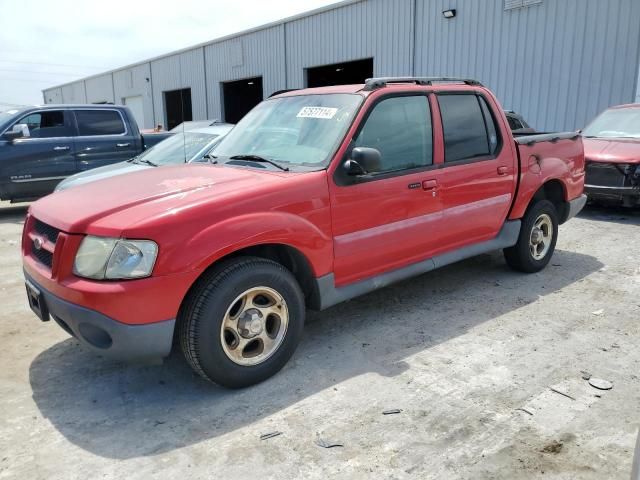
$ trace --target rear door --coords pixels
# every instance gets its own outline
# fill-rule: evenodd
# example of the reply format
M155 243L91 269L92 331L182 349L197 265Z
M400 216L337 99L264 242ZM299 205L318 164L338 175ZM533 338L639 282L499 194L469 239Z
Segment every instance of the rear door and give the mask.
M493 113L498 108L488 97L473 91L456 93L439 93L437 97L442 123L444 154L440 191L443 210L442 231L440 251L445 251L493 238L498 234L506 218L512 202L515 189L516 157L510 133Z
M27 199L40 197L52 192L59 181L75 172L75 164L73 136L74 132L73 119L71 113L65 109L53 110L44 109L30 113L17 120L16 124L26 124L29 129L29 136L6 143L2 153L4 167L2 180L5 185L6 197L14 199Z
M438 224L441 206L437 188L439 172L434 162L432 117L427 95L415 93L411 95L387 95L369 102L370 108L353 139L353 146L375 148L381 153L381 165L379 170L357 178L344 177L344 167L339 164L330 187L334 240L334 271L336 286L344 285L428 258L432 250L438 246L439 231Z
M124 118L121 111L117 109L98 109L85 108L81 109L74 109L75 118L78 134L75 140L76 156L78 171L83 171L110 164L127 160L138 154L137 147L137 132L132 132Z

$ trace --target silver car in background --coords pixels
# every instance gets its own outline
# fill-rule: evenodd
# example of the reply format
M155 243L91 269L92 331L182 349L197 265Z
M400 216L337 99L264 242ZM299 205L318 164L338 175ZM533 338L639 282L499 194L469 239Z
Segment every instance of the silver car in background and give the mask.
M213 126L178 132L137 156L129 160L78 173L67 178L58 184L55 191L59 191L98 180L150 168L209 160L204 156L214 148L221 139L233 128L233 124L219 123Z

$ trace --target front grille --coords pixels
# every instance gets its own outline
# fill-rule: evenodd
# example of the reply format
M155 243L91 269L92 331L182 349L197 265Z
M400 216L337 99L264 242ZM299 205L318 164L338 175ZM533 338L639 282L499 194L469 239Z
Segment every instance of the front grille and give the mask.
M625 183L624 165L609 164L594 162L587 162L585 170L585 184L589 185L609 187L623 187Z
M55 246L60 230L45 223L37 219L34 219L32 230L39 236L32 242L31 249L31 255L41 263L51 269L53 262L53 252L47 250L38 240L38 245L36 245L37 240L45 238Z
M36 219L34 223L34 231L39 234L47 238L51 242L55 244L60 230Z
M32 248L32 255L38 260L42 263L50 268L52 267L53 254L46 250L42 249L38 249Z

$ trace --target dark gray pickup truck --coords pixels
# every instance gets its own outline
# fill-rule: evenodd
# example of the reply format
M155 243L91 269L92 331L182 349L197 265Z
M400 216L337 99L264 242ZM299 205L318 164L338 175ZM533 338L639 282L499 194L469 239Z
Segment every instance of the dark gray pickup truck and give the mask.
M170 133L155 133L142 135L132 114L127 107L112 105L44 105L0 112L0 200L8 200L12 202L32 200L51 193L62 179L79 172L129 159L168 137Z

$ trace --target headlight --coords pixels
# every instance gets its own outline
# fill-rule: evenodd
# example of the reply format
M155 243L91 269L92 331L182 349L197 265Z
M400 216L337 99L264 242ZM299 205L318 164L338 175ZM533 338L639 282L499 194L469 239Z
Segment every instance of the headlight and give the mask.
M150 276L158 253L158 247L155 242L148 240L131 240L91 236L87 236L83 240L77 253L74 263L74 273L78 276L95 279L132 279Z

